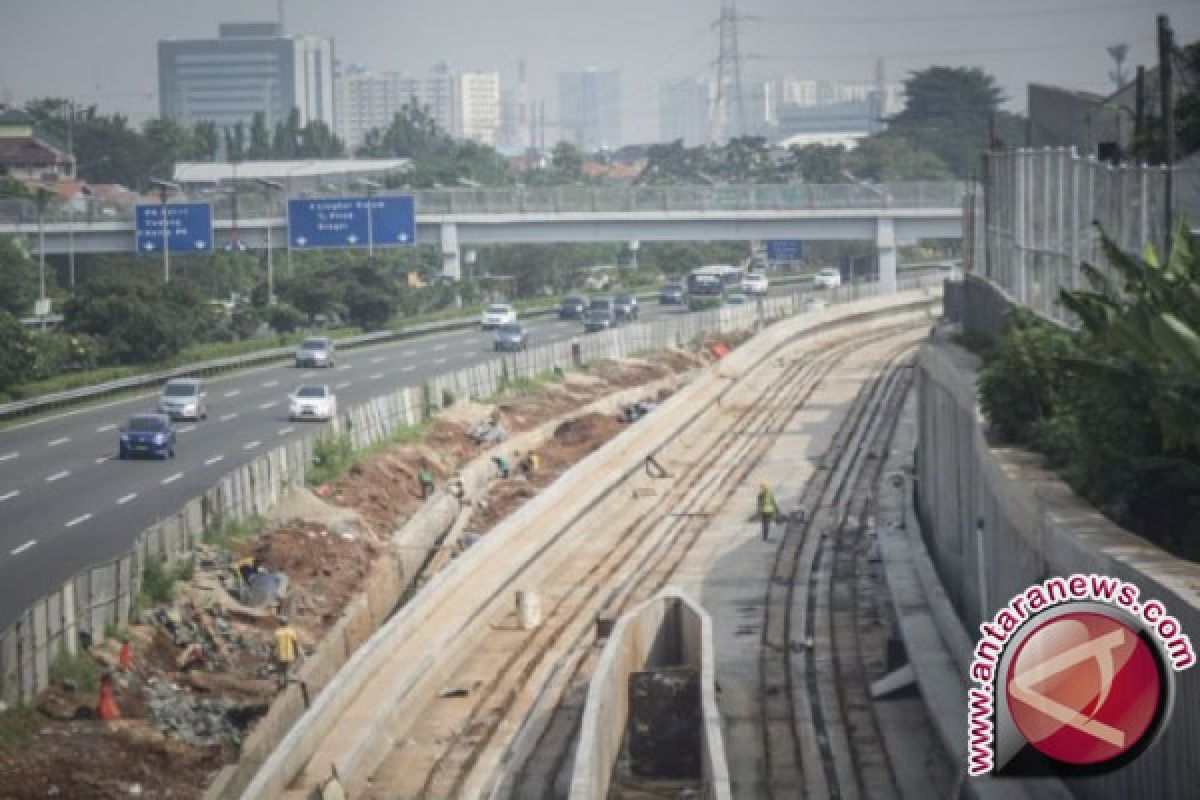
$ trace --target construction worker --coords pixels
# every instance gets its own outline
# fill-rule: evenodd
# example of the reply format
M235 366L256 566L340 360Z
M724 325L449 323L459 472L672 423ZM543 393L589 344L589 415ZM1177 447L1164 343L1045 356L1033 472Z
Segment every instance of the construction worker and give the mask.
M492 459L496 466L501 478L508 478L511 470L509 461L503 454L494 456Z
M274 636L275 642L275 656L276 664L282 678L282 682L286 684L287 681L298 655L297 632L289 625L287 616L281 616L282 626L276 629Z
M434 491L434 477L428 468L423 467L419 472L419 480L422 492L423 499L427 499Z
M769 537L770 527L778 515L778 507L773 493L768 483L764 481L760 485L760 491L757 498L758 510L762 525L762 535L763 541L767 541Z
M248 584L252 575L262 571L261 561L256 555L248 555L240 559L236 564L236 569L238 576L243 584Z
M520 461L518 467L519 471L528 479L532 480L540 465L540 457L534 452L529 452Z

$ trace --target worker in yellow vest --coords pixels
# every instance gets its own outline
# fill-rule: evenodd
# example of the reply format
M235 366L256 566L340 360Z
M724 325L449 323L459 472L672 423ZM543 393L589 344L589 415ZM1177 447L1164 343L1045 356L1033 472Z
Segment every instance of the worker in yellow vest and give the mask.
M276 629L274 634L275 646L275 659L283 684L287 682L298 656L298 637L296 632L288 623L287 617L281 617L282 626Z
M769 537L770 527L778 515L778 507L773 493L768 483L764 481L760 485L760 491L758 495L758 510L761 520L763 541L767 541Z

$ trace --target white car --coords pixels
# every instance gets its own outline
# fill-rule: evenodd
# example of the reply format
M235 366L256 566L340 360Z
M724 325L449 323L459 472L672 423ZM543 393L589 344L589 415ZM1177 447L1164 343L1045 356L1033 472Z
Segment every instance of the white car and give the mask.
M840 271L835 268L822 268L813 276L813 284L814 288L837 288L841 286L842 282Z
M314 420L327 421L333 418L337 413L337 398L328 385L306 385L298 387L294 393L289 396L289 419L294 421L303 420Z
M748 272L743 277L741 283L741 288L744 293L752 295L763 295L767 294L769 283L765 274L753 272Z
M482 330L490 330L505 325L511 325L517 323L517 313L511 306L503 304L494 304L487 307L482 313L480 322Z

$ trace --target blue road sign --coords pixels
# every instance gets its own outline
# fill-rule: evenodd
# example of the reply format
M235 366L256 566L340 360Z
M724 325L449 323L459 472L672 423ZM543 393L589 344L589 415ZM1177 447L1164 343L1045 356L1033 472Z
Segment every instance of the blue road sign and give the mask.
M369 237L375 247L403 246L416 244L415 204L413 196L376 196L369 199L365 197L339 197L296 199L290 200L288 206L288 224L289 246L295 249L367 247Z
M767 260L771 263L783 263L796 262L802 260L804 249L804 240L788 240L767 240L766 245Z
M213 234L212 205L207 203L171 203L166 206L169 226L167 230L167 245L171 253L187 253L210 252L213 248ZM163 245L162 204L140 204L135 207L137 253L148 254L161 253Z

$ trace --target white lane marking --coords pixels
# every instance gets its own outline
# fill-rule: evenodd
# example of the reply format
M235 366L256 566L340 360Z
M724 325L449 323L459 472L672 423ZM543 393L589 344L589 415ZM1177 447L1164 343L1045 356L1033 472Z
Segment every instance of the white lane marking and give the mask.
M272 388L279 385L279 380L272 380L261 383L262 388Z
M9 552L11 556L16 556L33 547L37 542L37 540L30 540Z
M286 427L282 428L278 431L278 435L283 436L288 435L296 429L290 425Z
M352 365L348 364L344 364L344 365L336 367L337 371L343 371L347 370L352 369Z
M241 393L241 389L235 389L229 391L224 394L224 397L229 398L237 396Z
M415 365L410 365L401 369L401 372L409 372L415 370Z
M138 495L135 493L130 493L118 499L117 502L118 505L123 505L135 499Z
M435 359L433 363L438 365L446 363L447 359L448 358L442 357L441 358Z
M189 433L195 431L197 427L196 425L191 425L177 429L177 433Z
M375 373L371 375L370 374L369 379L373 381L383 379L383 373Z
M92 517L92 514L88 513L67 522L64 527L72 527L88 520Z
M447 345L446 343L441 343L434 346L432 350L436 351L440 351L446 349Z
M260 410L265 410L273 407L278 405L278 401L270 401L262 403L258 406Z
M176 481L183 477L183 472L178 472L171 476L162 480L162 485L167 485Z
M104 425L96 429L96 432L102 433L107 432L113 430L117 427L115 423L109 423L111 424Z
M343 389L347 388L352 385L350 382L343 382L335 385L334 389Z
M11 452L0 457L0 462L11 460L17 458L20 454L17 452Z
M47 477L45 482L54 482L70 475L69 471L64 470Z
M243 450L250 450L260 446L261 442L258 440L253 441L243 445Z
M48 447L54 447L71 441L71 437L61 437L53 440L48 443Z
M407 357L411 357L417 354L415 350L407 350L402 353L403 356Z
M207 466L212 465L223 460L224 456L222 455L217 455L206 460L204 463Z
M379 357L375 357L370 359L370 363L375 364L381 363L387 359L381 356Z
M104 463L111 460L112 456L104 456L95 458L95 463L98 464Z
M19 495L21 490L11 490L5 494L0 496L0 502L3 502Z
M223 422L225 421L229 421L237 417L238 413L234 412L221 416L219 420Z

